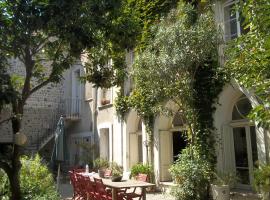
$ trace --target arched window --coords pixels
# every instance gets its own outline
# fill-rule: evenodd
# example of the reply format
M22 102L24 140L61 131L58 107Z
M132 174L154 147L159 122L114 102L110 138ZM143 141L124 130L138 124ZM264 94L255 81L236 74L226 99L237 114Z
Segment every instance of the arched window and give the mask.
M237 101L234 106L233 109L232 116L232 120L239 120L246 119L248 114L249 114L252 108L252 107L248 99L245 95L242 95Z

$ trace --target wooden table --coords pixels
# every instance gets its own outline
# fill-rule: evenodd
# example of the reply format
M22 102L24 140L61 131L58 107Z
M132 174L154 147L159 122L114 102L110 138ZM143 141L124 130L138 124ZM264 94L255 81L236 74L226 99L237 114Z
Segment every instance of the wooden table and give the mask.
M112 189L112 200L117 200L117 191L120 189L131 188L138 187L142 188L142 192L143 200L146 200L146 188L149 187L156 185L151 183L141 181L133 180L129 180L118 182L112 182L111 179L108 179L102 178L104 185ZM88 173L82 172L84 173L79 173L84 176L88 176L92 179L94 178L92 177L100 178L97 173Z
M117 200L117 192L119 189L130 188L138 187L142 188L142 192L143 200L146 200L146 188L152 186L156 185L154 184L141 181L134 180L130 180L118 182L113 182L109 179L102 179L104 184L105 185L110 188L112 189L112 200Z

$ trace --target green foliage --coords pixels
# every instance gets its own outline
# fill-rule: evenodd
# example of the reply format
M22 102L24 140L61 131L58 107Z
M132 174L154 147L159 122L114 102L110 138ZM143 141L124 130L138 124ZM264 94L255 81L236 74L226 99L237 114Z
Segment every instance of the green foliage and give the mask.
M263 191L264 192L270 192L270 166L269 164L267 165L260 165L259 168L255 169L254 172L254 183L255 189L259 192Z
M173 164L169 170L174 180L177 185L172 190L172 194L176 199L183 200L204 200L208 199L208 192L207 188L209 184L211 176L211 165L206 158L202 157L196 148L191 147L187 147L187 148L183 150L177 161Z
M240 85L253 92L260 104L254 108L249 116L252 120L257 121L259 125L266 128L270 128L270 116L269 105L270 101L269 90L270 83L269 79L270 75L270 36L269 32L270 22L270 6L268 0L262 0L258 1L250 0L240 1L239 11L241 12L245 20L245 29L249 30L248 33L242 35L229 43L226 53L227 61L225 64L226 68L232 76Z
M120 91L117 95L117 98L115 99L114 106L119 116L123 119L130 109L131 106L129 100L128 96L122 95Z
M46 165L43 164L41 159L37 154L34 158L22 157L21 160L22 166L20 176L21 186L23 198L25 200L35 200L39 199L54 200L60 200L60 197L56 190L55 185L52 174L51 174ZM9 187L9 183L6 175L0 170L0 177L1 199L8 199L8 196L10 196Z
M111 162L110 164L110 168L112 171L112 176L122 176L123 172L123 167L119 165L115 162Z
M206 155L211 163L215 163L213 130L214 130L212 114L215 109L214 105L218 95L222 89L225 81L224 74L219 66L217 49L219 44L219 33L217 32L213 15L210 9L206 6L204 10L198 11L190 4L180 1L178 8L174 10L165 18L161 19L160 23L152 28L154 37L146 48L137 55L134 68L133 75L135 83L135 88L131 95L129 102L142 118L147 126L151 129L154 117L166 110L163 105L169 100L173 101L186 118L189 129L189 133L191 143L198 146L201 151L202 155Z
M237 181L238 178L237 178L235 174L231 173L219 172L215 173L214 172L214 177L213 177L214 179L212 183L215 185L219 185L220 186L225 185L229 185L230 187L234 186L234 185Z
M137 164L132 166L131 169L131 177L135 177L140 173L149 175L150 178L153 174L153 169L151 165L139 163Z
M3 200L7 200L9 196L9 182L8 178L4 172L4 171L0 169L0 199Z
M108 168L110 165L108 160L102 158L98 158L94 160L93 165L94 163L94 168L99 169L104 168Z

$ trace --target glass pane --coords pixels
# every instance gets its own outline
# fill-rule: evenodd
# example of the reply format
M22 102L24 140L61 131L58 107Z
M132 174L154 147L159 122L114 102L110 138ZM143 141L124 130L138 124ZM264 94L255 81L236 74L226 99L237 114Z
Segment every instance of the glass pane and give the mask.
M255 127L253 126L251 127L250 128L250 134L251 140L252 154L253 162L253 166L255 166L255 165L258 160L257 144L256 139L256 134Z
M246 135L245 128L243 127L238 127L240 128L235 128L233 129L234 141L235 155L235 159L236 167L248 167L248 161L247 148Z
M228 6L224 7L224 14L225 36L225 40L227 40L232 39L237 37L237 23L236 14L234 10L233 11L234 5L235 4Z
M245 184L249 184L249 175L248 160L247 143L246 138L246 134L245 127L240 127L238 128L234 128L233 131L234 142L235 156L236 171L240 180L239 181L240 183Z
M233 120L245 119L249 113L251 111L252 107L249 101L245 96L244 98L240 98L235 105L233 110L232 117Z

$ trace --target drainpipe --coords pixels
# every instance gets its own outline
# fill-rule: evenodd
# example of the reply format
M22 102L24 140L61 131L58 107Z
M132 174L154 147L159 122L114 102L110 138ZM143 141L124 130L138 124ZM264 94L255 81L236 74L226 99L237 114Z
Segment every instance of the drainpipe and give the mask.
M94 92L93 93L93 103L92 120L93 121L92 128L92 132L94 135L94 143L95 145L97 144L97 147L96 145L95 147L94 155L94 159L98 157L99 153L99 147L97 128L97 116L98 112L97 107L97 95L98 89L95 85L95 87L93 87Z

